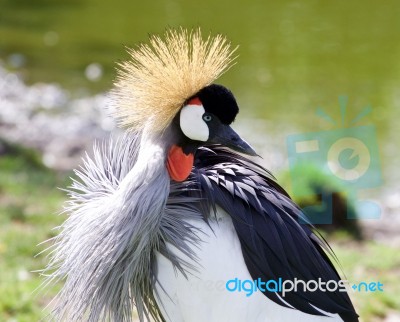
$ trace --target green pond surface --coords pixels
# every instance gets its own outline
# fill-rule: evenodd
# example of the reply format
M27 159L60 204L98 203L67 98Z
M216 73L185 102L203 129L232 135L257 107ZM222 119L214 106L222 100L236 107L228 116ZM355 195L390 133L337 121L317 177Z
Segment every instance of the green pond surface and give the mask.
M226 1L203 1L57 0L0 0L0 58L4 66L19 73L28 84L39 82L56 82L76 96L108 90L112 85L116 63L127 58L124 46L132 46L147 39L149 33L162 33L166 27L201 27L204 33L224 33L238 49L237 64L219 80L234 92L241 107L240 118L266 120L266 132L260 134L268 141L279 140L278 145L285 151L285 138L291 134L335 130L371 124L377 130L371 140L377 139L378 154L384 178L398 177L396 164L399 160L398 143L398 128L400 112L400 3L394 0L379 1ZM101 73L89 80L85 74L89 65Z

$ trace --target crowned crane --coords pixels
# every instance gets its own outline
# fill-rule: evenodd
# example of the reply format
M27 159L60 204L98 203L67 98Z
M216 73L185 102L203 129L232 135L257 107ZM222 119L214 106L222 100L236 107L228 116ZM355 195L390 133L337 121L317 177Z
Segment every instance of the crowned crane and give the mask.
M62 281L64 285L54 301L53 318L58 321L132 321L135 308L140 321L197 322L252 322L335 321L356 322L358 318L347 292L337 288L319 288L312 291L300 287L285 293L281 288L264 288L256 285L254 293L232 292L233 284L242 281L314 281L340 283L340 277L327 254L332 252L327 243L313 232L312 226L299 223L305 220L301 211L267 170L257 164L256 153L230 126L239 110L235 97L226 87L214 84L215 80L233 64L235 48L222 36L203 38L199 29L190 31L182 28L167 30L164 36L151 36L148 44L142 44L129 51L131 60L121 63L112 95L112 112L120 125L127 129L125 134L106 145L95 146L93 157L87 156L70 190L70 199L65 208L68 215L51 247L50 260L44 272L47 277L46 283Z

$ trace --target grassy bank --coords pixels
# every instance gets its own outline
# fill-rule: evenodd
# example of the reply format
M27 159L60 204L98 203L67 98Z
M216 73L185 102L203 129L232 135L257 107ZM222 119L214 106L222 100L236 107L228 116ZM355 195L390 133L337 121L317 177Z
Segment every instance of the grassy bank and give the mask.
M0 156L0 274L0 321L10 321L27 322L38 321L43 315L42 309L54 292L46 295L33 293L35 289L41 284L40 274L32 272L45 266L45 256L34 257L47 245L37 246L41 242L53 236L52 228L60 223L62 218L56 214L60 209L65 194L56 188L65 185L65 176L54 173L42 165L38 156L31 151L0 142L2 149Z

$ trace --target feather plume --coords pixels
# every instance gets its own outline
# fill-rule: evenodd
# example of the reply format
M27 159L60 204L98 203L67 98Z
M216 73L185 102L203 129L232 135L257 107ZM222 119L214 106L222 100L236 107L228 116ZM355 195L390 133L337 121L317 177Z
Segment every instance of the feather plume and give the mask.
M167 30L163 38L156 35L151 36L148 44L142 44L134 49L128 49L131 59L120 64L114 89L112 93L114 105L113 115L118 121L119 125L136 131L141 130L145 126L149 126L155 132L163 132L183 105L185 101L194 95L204 87L210 84L230 67L234 59L233 54L237 48L232 49L230 43L221 34L214 37L209 36L203 39L200 29L192 30L181 28Z
M59 235L52 240L52 244L48 249L49 263L42 273L46 278L43 283L42 289L63 280L63 287L53 301L53 312L48 318L52 321L77 321L98 322L107 321L128 322L132 321L135 306L140 321L164 321L157 305L155 297L157 293L153 292L156 276L153 263L157 251L170 260L178 270L185 274L187 269L195 269L191 264L170 252L165 245L170 244L193 261L198 260L189 245L197 245L200 241L197 228L186 222L188 218L202 219L209 210L204 207L204 213L198 210L200 197L186 195L188 189L186 184L171 183L165 168L163 159L164 153L159 153L160 146L144 133L129 133L102 146L95 146L93 157L86 156L84 164L76 173L79 179L75 180L69 190L70 198L64 207L68 218L59 228Z

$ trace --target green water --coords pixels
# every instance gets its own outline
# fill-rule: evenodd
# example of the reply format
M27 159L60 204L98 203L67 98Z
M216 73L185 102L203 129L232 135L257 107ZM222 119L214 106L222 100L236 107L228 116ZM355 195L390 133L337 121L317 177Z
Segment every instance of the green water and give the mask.
M232 89L242 108L241 117L261 118L269 121L270 129L263 135L270 140L279 134L281 138L293 131L322 131L348 125L367 106L372 106L372 112L359 121L357 125L372 124L376 126L381 157L387 177L393 177L394 159L399 158L397 139L397 130L400 107L400 3L394 0L381 1L251 1L190 1L68 0L0 0L0 58L7 67L19 71L27 83L42 82L56 82L76 93L104 91L110 88L114 74L115 61L127 59L124 46L131 46L140 41L146 41L148 33L161 33L166 26L202 27L204 31L225 33L234 45L239 45L239 57L236 64L220 81ZM84 73L86 67L93 62L99 63L104 70L103 78L94 82L87 80ZM348 97L347 115L342 123L338 99L341 94ZM338 124L333 125L314 114L318 107L323 108Z

